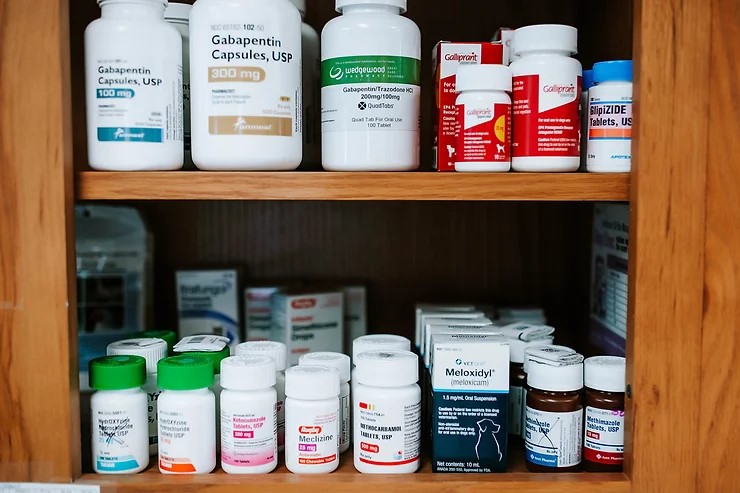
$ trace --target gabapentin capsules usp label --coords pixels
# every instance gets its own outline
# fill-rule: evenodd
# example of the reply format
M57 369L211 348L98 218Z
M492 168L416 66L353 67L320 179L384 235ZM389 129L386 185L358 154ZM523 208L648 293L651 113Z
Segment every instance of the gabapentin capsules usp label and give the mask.
M609 465L621 464L624 459L624 411L618 410L606 410L588 406L586 410L584 445L584 459L595 463Z
M548 412L527 407L524 435L526 459L531 463L546 467L561 468L575 466L581 463L583 410L568 412Z

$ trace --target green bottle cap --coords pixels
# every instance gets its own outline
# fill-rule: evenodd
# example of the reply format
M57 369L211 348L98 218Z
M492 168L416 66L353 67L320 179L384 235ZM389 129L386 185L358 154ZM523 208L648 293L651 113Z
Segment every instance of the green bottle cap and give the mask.
M163 339L167 343L168 349L168 354L173 354L173 348L177 340L177 336L175 332L171 331L163 330L152 330L148 331L139 332L132 334L132 338L156 338Z
M97 390L122 390L140 387L146 382L146 361L142 356L126 355L109 356L99 357L90 361L89 366L89 377L90 387Z
M157 384L160 389L167 390L195 390L210 387L214 381L213 363L211 359L203 357L203 353L193 353L164 358L158 362Z
M225 346L224 348L219 351L191 351L180 353L178 354L189 355L196 355L204 357L210 360L213 364L214 374L220 374L220 369L221 361L230 356L230 350L229 346Z

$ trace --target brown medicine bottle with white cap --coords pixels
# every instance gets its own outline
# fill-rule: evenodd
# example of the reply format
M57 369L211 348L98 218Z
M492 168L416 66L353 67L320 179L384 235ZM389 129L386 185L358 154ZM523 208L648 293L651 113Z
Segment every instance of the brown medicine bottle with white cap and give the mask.
M624 357L606 356L598 356L586 359L584 363L585 407L585 420L583 462L584 470L592 472L619 472L623 470L624 450L625 366Z

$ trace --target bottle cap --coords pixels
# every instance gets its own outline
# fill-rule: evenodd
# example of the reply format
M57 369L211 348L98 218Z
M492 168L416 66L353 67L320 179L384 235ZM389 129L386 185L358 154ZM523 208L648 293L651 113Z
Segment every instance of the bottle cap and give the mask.
M140 356L130 355L116 355L95 358L90 361L89 366L89 384L93 389L100 390L119 390L130 389L142 386L146 380L146 362L144 358Z
M242 343L237 345L235 351L237 356L252 355L263 355L271 357L275 362L276 371L285 371L287 364L287 346L282 343L274 341L252 341Z
M220 383L223 388L234 390L249 391L266 389L275 385L276 381L275 361L270 357L265 355L247 355L245 356L236 356L228 357L221 361L221 370Z
M306 0L290 0L295 6L299 11L301 14L305 16L306 12Z
M463 64L458 67L456 78L456 91L459 93L465 91L501 91L512 92L512 71L508 66L500 65L481 65Z
M340 392L340 383L339 372L335 367L319 366L294 366L286 370L285 392L286 396L297 399L306 400L320 400L338 397Z
M168 350L168 354L172 354L175 345L177 341L177 336L174 331L162 330L153 330L149 331L146 331L135 333L132 338L156 338L163 339L167 344Z
M357 355L361 352L379 350L393 350L410 351L410 340L402 336L386 334L374 334L359 337L353 340L352 353L352 359L355 366Z
M417 355L407 350L378 350L359 353L355 360L356 368L355 379L357 383L375 387L397 387L411 385L418 382L419 363Z
M187 23L189 22L190 11L193 6L189 4L169 2L165 10L164 15L164 19L167 21L177 21Z
M159 3L166 7L168 3L168 0L148 0L152 3ZM104 3L112 3L116 1L117 0L97 0L98 5L102 7Z
M177 354L195 354L200 355L208 359L212 362L214 370L214 374L220 374L220 365L222 360L230 356L230 349L228 345L228 338L222 336L208 335L197 335L182 338L175 346L173 351Z
M364 4L392 6L397 7L401 9L401 13L405 13L407 10L407 0L336 0L336 11L341 13L343 8L347 6Z
M515 30L513 44L515 52L520 55L531 51L566 51L572 54L578 53L577 46L577 29L571 26L555 24L542 24L523 27Z
M578 391L583 388L583 356L577 353L564 354L560 351L549 352L544 350L548 347L528 348L527 353L529 360L527 379L527 384L534 389L557 392L565 392Z
M555 332L555 328L550 326L525 322L516 322L500 327L501 333L505 336L512 339L517 339L526 342L543 339L550 336Z
M327 366L336 368L339 372L340 376L340 383L344 383L349 382L351 375L350 369L351 367L349 356L341 353L331 352L316 352L302 355L299 359L298 366Z
M535 349L540 348L541 350L536 354L550 354L554 356L559 355L569 355L576 354L576 351L571 348L565 346L555 345L546 345L542 346L538 346L530 347L525 348L525 354L523 364L524 373L528 372L528 368L530 356Z
M193 390L207 388L214 384L214 369L212 359L203 356L202 353L191 353L165 358L159 361L158 366L157 385L160 389L167 390Z
M507 338L510 346L510 362L514 363L523 364L525 357L525 351L530 347L551 346L554 340L554 338L550 336L540 339L531 341L525 341L518 339Z
M585 91L589 89L593 86L594 82L593 81L593 70L587 69L583 70L582 79L582 91Z
M158 361L167 356L167 344L164 340L157 338L134 338L113 342L107 346L107 355L134 355L143 357L146 362L146 372L149 374L156 374Z
M593 83L597 84L609 81L627 81L631 82L633 79L633 64L632 60L618 60L614 61L607 61L595 63L593 67Z
M586 387L599 391L610 392L625 392L625 373L626 361L624 357L608 356L597 356L588 358L584 362L584 383Z

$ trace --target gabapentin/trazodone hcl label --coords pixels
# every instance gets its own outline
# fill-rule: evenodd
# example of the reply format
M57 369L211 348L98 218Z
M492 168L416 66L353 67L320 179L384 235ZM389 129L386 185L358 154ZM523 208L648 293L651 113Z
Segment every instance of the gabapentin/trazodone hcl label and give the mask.
M356 455L360 462L372 465L387 466L399 466L411 463L419 459L420 451L421 426L420 402L413 403L393 402L378 403L371 399L363 399L356 396L357 402L353 411L357 414L357 428L355 432L355 445Z
M624 458L624 410L611 410L601 409L590 406L586 408L584 447L584 458L591 462L608 465L622 465Z
M242 406L227 405L221 404L221 462L233 466L258 466L272 463L277 455L277 407L272 405L265 405L261 406L253 405L248 407Z
M364 55L331 58L322 61L322 88L321 92L322 108L322 132L341 131L390 131L418 131L420 123L419 116L420 90L420 60L410 57L383 55Z
M578 465L581 461L583 410L568 412L545 412L527 407L524 434L525 441L526 459L531 463L547 467L560 468Z
M99 408L93 413L91 427L95 444L94 448L96 469L101 472L113 472L118 473L137 470L142 465L136 457L137 453L136 442L140 440L145 441L144 437L148 432L146 413L142 410L136 410L130 411L118 408Z

